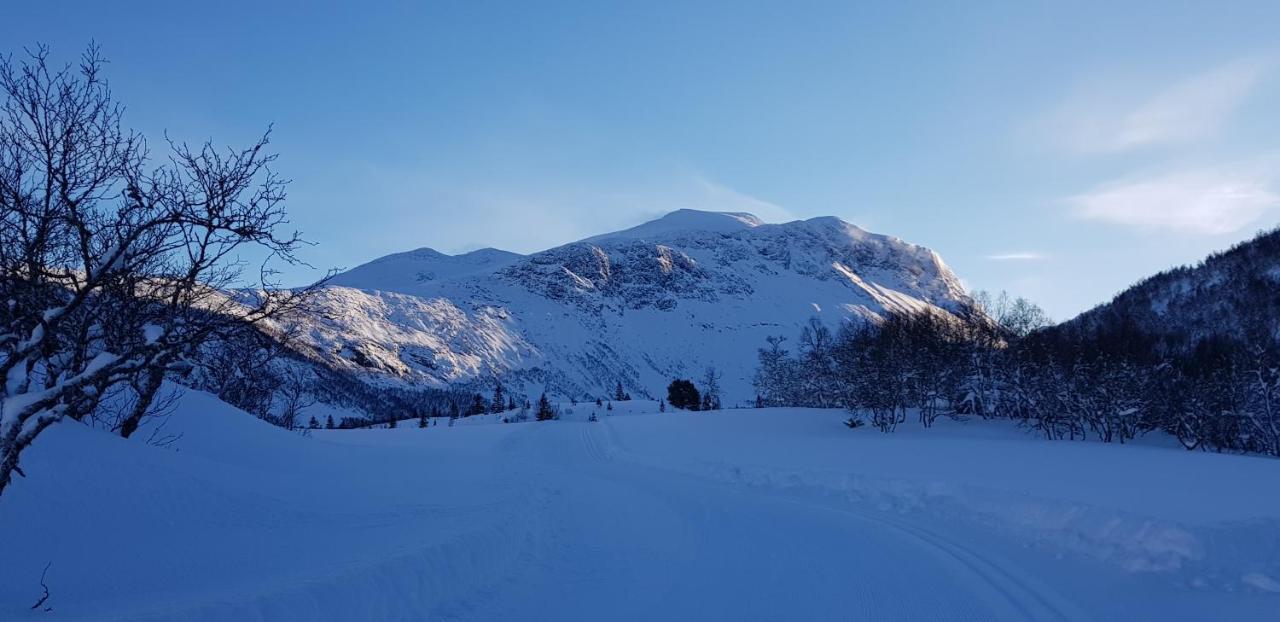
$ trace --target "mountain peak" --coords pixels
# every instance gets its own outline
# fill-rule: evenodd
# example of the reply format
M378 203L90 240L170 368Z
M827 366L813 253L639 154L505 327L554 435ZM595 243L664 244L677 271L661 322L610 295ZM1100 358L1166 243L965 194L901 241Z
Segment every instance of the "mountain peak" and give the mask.
M677 209L658 218L628 229L591 237L585 241L616 237L631 238L645 238L664 237L673 234L695 231L701 232L730 233L751 229L765 224L762 220L751 214L743 212L723 212L688 209Z

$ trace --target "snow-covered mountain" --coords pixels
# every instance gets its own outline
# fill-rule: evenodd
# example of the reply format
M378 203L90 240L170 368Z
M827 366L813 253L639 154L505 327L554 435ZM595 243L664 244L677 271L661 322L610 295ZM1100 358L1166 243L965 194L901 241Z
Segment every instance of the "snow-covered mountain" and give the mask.
M327 318L304 326L303 343L331 366L354 371L372 379L433 385L458 384L491 385L494 378L533 394L546 388L559 395L586 396L610 394L618 381L634 396L661 396L673 377L697 377L710 365L722 372L727 403L749 400L757 350L771 334L794 338L803 324L815 316L830 324L875 317L887 311L934 307L955 312L969 302L959 280L933 251L889 236L873 234L833 217L769 225L748 214L680 210L628 230L596 236L526 256L488 248L452 257L427 248L386 256L336 276L319 300Z

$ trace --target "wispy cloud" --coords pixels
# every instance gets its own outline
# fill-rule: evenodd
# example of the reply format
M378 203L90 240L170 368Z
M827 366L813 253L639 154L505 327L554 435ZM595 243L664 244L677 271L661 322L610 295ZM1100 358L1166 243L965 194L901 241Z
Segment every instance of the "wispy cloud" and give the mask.
M1011 252L986 255L986 259L996 261L1035 261L1042 260L1046 258L1044 254L1037 252L1023 251L1025 252Z
M703 177L698 177L698 185L703 196L695 198L697 208L715 211L744 212L752 214L767 222L783 222L794 220L795 216L788 210L776 204L738 191Z
M1066 201L1080 218L1146 229L1166 230L1192 234L1209 235L1231 233L1242 229L1280 205L1280 196L1273 190L1276 169L1255 165L1247 165L1230 169L1198 170L1177 172L1150 177L1119 180L1100 186L1093 191L1072 197Z
M1118 98L1112 95L1119 87L1099 88L1074 96L1050 114L1044 123L1055 143L1077 153L1115 153L1153 146L1191 143L1216 136L1273 66L1270 61L1247 59L1228 63L1143 94Z

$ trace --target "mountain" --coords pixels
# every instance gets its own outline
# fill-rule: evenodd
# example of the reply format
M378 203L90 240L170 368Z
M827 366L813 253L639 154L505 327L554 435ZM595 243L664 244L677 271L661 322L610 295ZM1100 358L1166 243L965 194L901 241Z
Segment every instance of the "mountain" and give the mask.
M526 256L490 248L454 256L427 249L389 255L340 274L319 295L326 319L309 322L300 333L304 348L333 368L349 370L372 382L491 387L494 377L534 397L544 388L558 395L581 397L611 394L619 381L635 397L660 397L673 377L699 377L709 365L722 372L726 404L750 400L757 350L771 334L794 338L803 324L815 316L833 326L845 321L877 317L887 311L935 308L955 312L970 303L958 279L935 252L828 217L770 225L749 214L680 210L634 228L593 237Z
M1186 353L1207 338L1218 338L1237 343L1253 343L1280 338L1280 228L1210 256L1194 266L1183 266L1148 277L1117 295L1111 302L1098 306L1063 324L1057 330L1097 331L1131 327L1155 338L1158 344L1172 353Z

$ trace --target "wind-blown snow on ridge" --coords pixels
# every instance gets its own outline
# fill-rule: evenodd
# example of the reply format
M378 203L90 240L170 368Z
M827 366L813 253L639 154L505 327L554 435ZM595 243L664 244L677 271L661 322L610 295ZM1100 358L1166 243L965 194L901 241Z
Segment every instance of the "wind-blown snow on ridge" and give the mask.
M682 210L621 232L596 236L526 256L490 249L452 257L427 249L389 255L337 276L320 300L330 318L305 326L304 341L313 353L332 365L365 374L367 378L426 384L491 384L495 378L533 394L544 389L566 397L610 394L618 381L635 396L658 396L672 377L697 377L710 365L723 372L727 402L750 400L756 350L773 334L792 339L812 316L834 327L841 322L879 317L886 312L934 308L956 312L969 303L960 282L935 252L890 236L873 234L832 216L770 225L748 214Z

